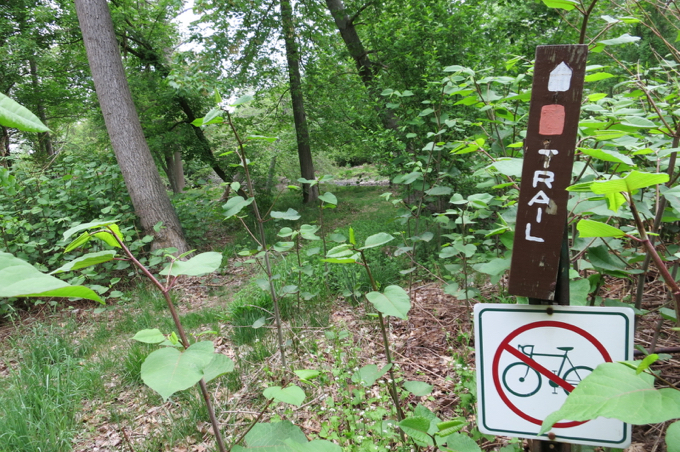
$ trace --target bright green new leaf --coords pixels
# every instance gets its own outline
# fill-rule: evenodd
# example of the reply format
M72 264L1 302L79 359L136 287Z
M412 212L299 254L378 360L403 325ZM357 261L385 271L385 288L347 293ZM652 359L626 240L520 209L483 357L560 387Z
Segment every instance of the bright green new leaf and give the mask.
M284 388L277 386L266 388L263 394L266 398L297 406L301 406L305 398L305 393L300 387L293 385Z
M433 390L433 386L428 384L424 382L416 381L406 381L404 384L404 388L411 393L416 396L425 396L430 394Z
M577 229L581 238L594 237L622 237L626 234L621 230L615 227L597 221L589 220L581 220L577 225Z
M289 208L286 212L282 212L272 211L270 214L272 218L279 219L289 220L293 221L297 220L301 217L299 213L291 208Z
M165 401L174 393L188 388L199 382L204 377L204 370L212 360L214 347L212 341L202 341L194 344L182 352L174 348L168 347L152 352L146 359L141 367L141 377L145 384L158 393Z
M371 364L362 367L353 374L351 378L353 382L357 383L361 383L366 386L371 386L380 378L388 372L392 365L390 364L385 365L380 371L375 364Z
M214 353L213 358L207 366L203 370L203 379L208 382L220 376L233 371L234 367L234 363L231 359L224 355L220 353Z
M393 240L395 238L390 234L382 232L371 236L366 239L364 246L360 248L362 250L376 247L381 246Z
M72 286L59 279L41 272L30 264L8 253L0 252L0 297L75 297L88 299L104 303L95 291L83 286Z
M405 320L407 319L407 315L411 307L411 304L409 296L404 289L399 286L391 285L385 288L384 293L376 292L370 292L366 294L366 298L372 303L377 310L385 315L390 315Z
M6 127L10 127L29 132L49 132L50 130L40 120L40 119L27 109L12 99L1 93L0 94L0 125Z
M472 438L466 435L458 433L454 433L446 438L446 447L443 448L443 450L453 452L481 452L481 448L477 444Z
M591 82L603 80L613 77L614 77L612 74L604 72L600 72L585 76L584 81L585 82Z
M165 336L160 330L156 329L146 329L138 332L131 338L134 340L138 341L138 342L154 344L160 343L166 340Z
M563 9L569 11L575 8L579 3L575 0L543 0L543 2L547 7L552 8L556 8Z
M115 221L110 220L104 221L91 222L78 225L73 227L69 229L63 233L63 239L67 240L73 235L79 232L84 231L89 229L100 228L104 228L107 226L115 224Z
M607 40L600 41L599 44L610 45L618 45L635 42L639 41L642 38L635 36L631 36L628 32L619 37Z
M638 425L658 423L673 419L680 418L680 391L670 388L654 389L654 377L644 373L637 375L635 370L621 363L602 363L576 387L559 410L549 415L543 422L539 435L549 431L554 424L564 419L579 421L594 419L598 417L615 418L624 422Z
M460 430L465 427L468 423L464 418L458 418L443 422L437 424L438 431L436 436L446 437Z
M643 372L648 369L651 365L659 359L659 355L657 354L650 354L645 357L638 365L636 369L636 374L639 374Z
M665 440L667 445L667 452L680 452L680 421L676 421L667 427L666 434Z
M271 137L259 135L250 135L246 137L247 140L260 141L266 141L270 143L273 143L278 140L278 137Z
M337 198L333 193L327 192L322 195L319 195L319 199L326 203L334 205L338 204Z
M224 213L225 218L229 218L233 216L238 214L243 208L251 204L254 200L254 198L250 198L247 200L240 196L236 196L229 199L226 204L223 205Z
M106 250L100 252L90 253L75 259L69 262L55 270L49 273L54 274L66 272L83 268L112 260L116 256L116 251L112 250Z
M414 416L402 420L398 425L407 435L417 442L425 446L432 446L434 445L432 437L428 433L430 426L430 420L424 417Z
M220 267L222 260L222 254L217 252L205 252L207 253L202 253L186 261L175 260L175 261L167 265L160 273L161 275L182 276L200 276L214 272Z
M629 191L633 191L638 189L666 183L669 179L669 175L666 173L646 173L635 171L633 171L624 178Z
M113 223L108 225L107 225L103 231L93 234L94 237L99 239L111 246L117 248L121 248L119 241L124 243L124 238L117 224ZM153 236L147 236L142 240L146 242L153 240ZM146 237L150 237L150 239L145 241ZM116 236L118 239L117 241Z

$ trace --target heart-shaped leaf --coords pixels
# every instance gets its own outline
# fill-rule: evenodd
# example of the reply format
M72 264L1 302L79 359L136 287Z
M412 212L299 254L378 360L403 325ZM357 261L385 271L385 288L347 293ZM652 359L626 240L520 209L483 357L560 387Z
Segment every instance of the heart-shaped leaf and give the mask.
M238 214L243 208L251 204L254 200L254 198L250 198L247 200L240 196L236 196L229 199L226 204L223 205L224 213L225 218L229 218L233 216Z
M272 211L270 214L272 218L279 219L289 220L293 221L297 220L301 217L299 213L291 208L290 208L285 212Z
M378 311L386 315L394 316L404 320L407 320L407 315L411 307L411 304L409 296L404 289L395 285L390 285L385 288L384 293L376 292L371 292L366 294L367 299L371 302Z
M189 388L201 380L204 375L204 370L214 358L214 344L210 341L202 341L194 344L182 352L174 348L167 347L153 352L146 358L141 368L141 377L145 384L158 393L165 401L176 392Z
M204 371L203 379L208 382L226 373L232 372L234 368L234 363L231 359L224 355L220 353L214 353L213 358L208 365L204 368L203 373Z
M376 247L381 246L393 240L395 238L390 234L382 232L371 236L367 238L364 245L361 249L367 249Z
M181 276L179 275L192 276L199 276L214 272L220 267L222 260L222 254L217 252L205 252L207 253L202 253L186 261L176 260L170 264L169 264L159 273L162 275Z
M416 381L406 381L404 384L404 388L414 395L417 396L425 396L430 394L433 390L433 386L428 384L424 382Z
M351 378L353 382L357 383L361 383L366 386L371 386L380 378L386 373L387 373L392 366L390 363L384 366L379 370L375 364L371 364L362 367L353 374Z
M153 344L160 343L166 340L165 336L160 330L156 329L146 329L140 331L135 334L132 339L144 343L148 343Z
M284 388L277 386L266 388L263 394L266 398L297 406L301 406L305 396L304 391L300 387L293 385Z

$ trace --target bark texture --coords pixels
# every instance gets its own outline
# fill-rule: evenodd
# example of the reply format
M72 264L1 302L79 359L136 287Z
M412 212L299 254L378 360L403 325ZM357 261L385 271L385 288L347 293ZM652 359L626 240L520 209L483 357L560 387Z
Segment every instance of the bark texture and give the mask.
M299 57L298 50L295 40L295 31L292 8L289 0L281 0L280 4L282 21L283 35L285 43L290 85L290 89L296 133L298 153L302 177L309 180L315 180L314 168L302 92L302 86L299 65ZM319 195L318 185L303 184L303 202L312 202L317 200Z
M170 201L145 139L126 79L110 13L106 0L75 0L77 14L97 95L114 151L137 215L146 234L155 235L154 248L176 247L180 252L188 251L188 247L177 215ZM153 226L161 221L165 227L159 233L154 232Z
M376 101L380 100L378 88L375 83L375 78L377 70L363 44L354 25L353 19L349 17L342 0L326 0L326 4L333 18L348 51L350 55L354 60L360 77L364 85L367 89L372 99ZM393 130L398 130L398 121L392 110L382 108L376 105L376 110L385 128ZM368 6L369 2L364 6Z

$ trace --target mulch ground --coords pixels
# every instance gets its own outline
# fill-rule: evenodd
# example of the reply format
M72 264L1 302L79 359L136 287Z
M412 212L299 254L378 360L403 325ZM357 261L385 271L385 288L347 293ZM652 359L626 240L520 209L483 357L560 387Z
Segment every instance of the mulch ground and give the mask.
M405 380L424 381L434 386L433 400L411 396L406 402L411 404L422 403L444 420L462 415L458 408L470 382L460 377L474 368L474 341L471 304L443 293L440 285L432 283L411 287L412 308L407 321L391 320L389 325L394 361ZM88 433L81 435L75 451L130 451L142 445L158 426L168 425L181 413L181 409L171 402L150 408L145 397L140 397L139 390L121 390L113 399L84 401L81 419ZM663 320L657 311L662 306L671 306L663 284L653 279L647 286L642 307L650 312L639 319L635 343L651 351L680 347L680 342L671 322ZM381 336L375 320L364 316L363 311L339 300L329 321L335 326L341 326L351 331L362 350L362 365L386 363ZM268 363L244 377L242 389L232 392L220 386L214 392L218 404L227 403L241 408L223 414L222 423L238 428L256 415L255 408L251 408L256 394L261 392L264 367L276 368L278 357L275 353ZM663 439L664 425L634 426L632 452L666 452ZM182 312L212 304L216 301L207 296L210 286L216 285L213 277L208 284L197 279L182 285L192 302L181 305ZM212 432L208 424L200 422L195 426L203 434L204 442L189 438L181 445L168 446L165 450L176 452L200 452L211 449ZM674 353L671 358L653 366L665 379L673 383L680 382L680 355ZM599 292L603 298L625 299L632 291L631 285L617 280L610 280ZM235 349L224 336L215 340L216 349L236 360L246 356L247 347ZM320 422L300 409L296 419L290 419L309 433L318 433ZM24 325L50 315L52 311L28 312L18 323ZM316 338L319 351L324 349L325 339L322 329L311 329L303 333ZM507 443L507 438L500 438L482 443L484 450L497 450ZM81 315L86 322L88 313L77 305L62 315ZM0 342L12 333L16 327L8 324L0 327ZM132 419L132 423L124 424L111 420L112 404L121 418ZM109 383L111 392L120 391L120 382L115 375ZM314 365L314 356L299 360L299 366ZM0 359L0 378L8 374ZM474 421L474 412L464 410L462 414ZM321 399L316 395L308 395L312 401ZM223 325L225 331L231 326Z

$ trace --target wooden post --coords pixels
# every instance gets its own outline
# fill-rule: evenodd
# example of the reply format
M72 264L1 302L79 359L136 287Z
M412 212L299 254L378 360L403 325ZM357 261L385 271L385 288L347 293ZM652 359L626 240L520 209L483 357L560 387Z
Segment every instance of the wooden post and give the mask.
M566 189L570 183L578 128L587 54L587 45L537 46L528 128L524 146L524 160L509 284L509 294L529 297L529 304L569 304L569 259L568 230L566 226L568 193ZM531 452L572 452L571 444L550 441L532 440Z

